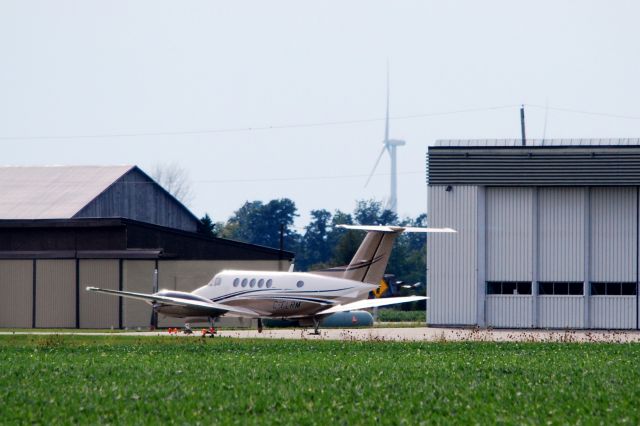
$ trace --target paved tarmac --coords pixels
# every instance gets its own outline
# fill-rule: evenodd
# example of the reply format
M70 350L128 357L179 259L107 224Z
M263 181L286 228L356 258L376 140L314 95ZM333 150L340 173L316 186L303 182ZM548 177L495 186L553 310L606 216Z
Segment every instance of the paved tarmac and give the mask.
M640 342L640 331L569 330L514 330L492 329L444 328L418 327L414 328L370 328L348 329L321 329L319 335L310 334L310 329L265 329L261 334L254 330L220 330L218 336L241 338L297 339L310 340L382 341L419 341L442 342L465 341L494 342L598 342L623 343ZM74 334L98 336L113 335L109 333L73 331L55 332L48 332L44 330L15 332L0 332L0 335L17 334L33 334L37 335L54 334ZM166 330L160 331L134 332L116 332L115 334L125 336L172 336ZM185 337L200 337L201 333L198 329L190 336L180 333L176 336Z

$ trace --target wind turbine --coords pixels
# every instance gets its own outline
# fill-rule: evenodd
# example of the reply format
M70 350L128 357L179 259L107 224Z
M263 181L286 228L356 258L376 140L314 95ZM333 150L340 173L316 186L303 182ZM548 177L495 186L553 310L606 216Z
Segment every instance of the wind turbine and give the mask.
M391 170L390 175L390 196L387 208L397 214L397 155L396 153L397 147L405 145L406 141L395 139L389 139L389 71L387 66L387 88L386 109L385 132L385 137L383 141L383 147L367 180L364 187L366 187L371 179L385 151L389 153Z

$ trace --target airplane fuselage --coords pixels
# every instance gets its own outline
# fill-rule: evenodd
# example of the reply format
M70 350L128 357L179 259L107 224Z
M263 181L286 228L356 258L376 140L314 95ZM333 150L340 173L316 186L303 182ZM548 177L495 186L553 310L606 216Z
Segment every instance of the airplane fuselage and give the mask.
M300 318L312 316L316 313L335 305L348 303L367 298L368 293L378 286L358 281L301 272L250 271L228 270L218 273L210 282L188 294L199 299L252 310L262 317L285 318ZM155 309L162 314L179 317L201 317L203 313L196 308L158 305ZM158 295L178 294L178 292L162 291Z

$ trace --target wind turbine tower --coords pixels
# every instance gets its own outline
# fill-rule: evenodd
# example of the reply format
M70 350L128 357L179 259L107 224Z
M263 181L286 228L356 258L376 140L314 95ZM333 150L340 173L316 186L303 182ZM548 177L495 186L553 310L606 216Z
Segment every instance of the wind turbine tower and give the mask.
M389 139L389 72L387 67L387 87L386 108L385 131L385 136L383 142L383 147L369 176L365 185L366 188L386 150L390 157L390 194L387 208L397 214L397 147L405 145L406 141L395 139Z

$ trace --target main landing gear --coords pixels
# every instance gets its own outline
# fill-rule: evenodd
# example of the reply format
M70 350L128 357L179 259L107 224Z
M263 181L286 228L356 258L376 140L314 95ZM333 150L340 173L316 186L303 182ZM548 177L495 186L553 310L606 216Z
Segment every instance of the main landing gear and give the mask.
M261 318L258 318L257 321L258 333L262 333L263 331L263 323Z
M207 329L203 328L201 331L201 335L203 338L207 336L213 338L217 332L216 328L214 326L214 319L210 316L209 319L210 327Z
M309 334L316 335L320 335L319 328L320 323L320 319L314 316L312 319L313 320L314 328L314 332Z

